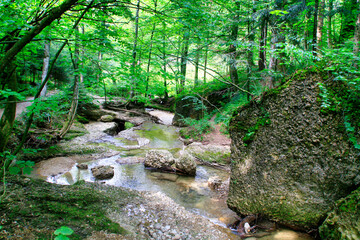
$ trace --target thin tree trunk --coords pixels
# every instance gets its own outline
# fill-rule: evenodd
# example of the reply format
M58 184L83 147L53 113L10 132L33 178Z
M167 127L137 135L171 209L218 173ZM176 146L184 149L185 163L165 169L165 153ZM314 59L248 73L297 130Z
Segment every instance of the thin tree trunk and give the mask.
M236 5L234 18L231 26L230 41L231 43L229 47L229 60L228 65L229 63L229 68L230 78L232 83L238 83L237 61L237 52L236 43L238 36L239 25L240 15L239 13L240 9L240 2L235 2Z
M150 76L149 77L150 71L151 60L152 52L153 40L154 34L156 27L156 22L154 22L153 25L151 33L150 42L149 56L148 58L147 71L146 84L146 88L145 97L147 97L148 93L149 84L149 80ZM154 5L154 9L156 13L157 5L157 0L155 0Z
M313 37L312 42L313 46L312 51L313 49L313 55L316 56L317 56L318 46L317 41L317 37L318 19L319 1L320 0L315 0L314 13L314 18L313 33Z
M165 34L166 30L166 26L164 22L163 25L163 49L162 54L163 52L163 68L164 74L163 72L164 89L164 96L165 100L167 100L169 96L168 94L167 85L167 80L166 73L167 69L166 67L167 63L166 54L166 36Z
M72 125L75 118L76 113L79 99L79 81L80 77L79 70L79 64L78 66L79 60L79 47L78 40L79 30L78 26L76 26L75 31L75 51L74 49L75 54L73 63L75 76L74 77L73 95L70 110L67 117L67 121L65 123L63 127L60 131L59 136L61 138L66 134Z
M195 72L194 83L194 87L198 86L199 82L199 64L200 54L201 48L198 46L196 50L195 60L194 64L195 62Z
M251 18L248 22L248 37L249 47L247 50L247 65L251 68L253 68L255 66L253 60L254 55L253 53L253 49L255 37L254 28L254 22ZM253 7L252 13L254 14L256 11L255 7ZM255 6L255 1L253 1L253 6Z
M359 54L360 44L360 0L358 0L358 6L359 12L357 18L357 20L354 33L354 50L353 48L354 55L358 55ZM355 69L356 68L359 66L358 62L354 62Z
M131 68L131 73L132 83L130 94L130 98L133 98L135 93L135 89L137 85L137 80L135 75L136 73L136 65L137 45L138 40L139 20L140 4L140 0L137 1L137 6L135 20L134 42L133 47L133 52L132 56L133 60Z
M37 35L46 27L52 23L55 20L61 17L63 13L73 7L74 4L76 4L77 0L66 0L63 4L50 10L48 15L44 18L36 25L33 27L8 50L0 61L0 78L4 77L3 73L5 69L9 69L9 66L12 66L12 61L21 50ZM9 97L2 116L0 120L0 153L4 150L12 131L13 125L15 119L16 103L14 96ZM8 88L16 91L17 80L16 78L15 69L14 67L14 71L8 71L10 76L10 80L8 84ZM92 5L93 1L88 5Z
M53 21L61 17L63 13L73 7L79 0L67 0L61 4L61 5L50 10L46 16L36 25L29 29L29 31L25 34L8 50L4 56L0 61L0 73L3 73L5 69L12 61L19 52L36 36L46 27L50 25Z
M100 83L102 70L101 66L101 62L103 57L102 54L101 50L99 50L98 53L98 65L97 63L98 67L98 71L96 75L96 79L98 83L99 81Z
M260 34L260 40L259 56L258 65L259 71L260 71L266 68L266 48L267 30L267 17L263 17L262 21L261 19Z
M85 48L83 43L81 46L81 54L82 60L80 66L81 71L82 73L82 71L84 68L84 64ZM81 32L83 36L85 33L85 26L83 25L81 25ZM80 74L80 83L83 83L84 81L84 75L81 73Z
M333 4L333 0L329 0L328 12L329 12L328 16L327 19L328 17L328 21L327 38L327 42L328 48L332 48L332 18Z
M44 82L48 73L49 69L50 57L50 41L46 40L44 46L44 57L43 61L42 76L42 80L40 81ZM47 85L46 83L42 91L41 92L41 97L45 97L46 95L47 89Z
M176 71L175 75L176 89L176 93L179 94L181 89L180 84L180 79L179 81L180 76L181 66L181 57L177 57L176 60L177 71ZM181 46L182 42L181 43L181 38L179 35L178 39L177 54L175 55L180 56L181 56L181 52L182 48Z
M325 1L326 0L320 0L320 4L318 16L317 33L317 43L318 49L321 49L322 33L323 26L324 20Z
M40 96L40 94L48 81L50 79L50 75L60 54L66 45L67 43L67 41L65 41L61 46L55 56L50 65L50 68L47 75L38 90L38 91L34 97L34 100L38 99ZM28 118L26 122L26 124L24 132L22 135L22 138L20 143L17 147L13 155L16 155L21 149L26 140L27 135L33 120L34 115L34 111L33 111ZM35 103L32 104L36 104L36 101Z
M343 6L344 10L342 15L342 19L340 35L340 40L342 43L349 38L352 38L354 34L355 30L356 20L357 22L357 17L356 13L358 8L358 4L357 0L345 0L347 1L343 1Z
M310 19L311 15L310 17L310 12L308 12L310 11L306 12L305 17L305 21L304 38L304 49L305 51L309 50L309 43L308 45L309 37L309 25ZM303 1L306 7L306 0L303 0Z
M273 71L274 72L276 71L285 72L285 68L283 64L282 65L284 56L281 52L283 51L279 51L283 46L279 47L280 43L284 43L285 39L284 35L281 30L283 26L283 23L275 22L274 23L274 18L272 22L273 27L272 31L271 48L272 54L270 58L269 65L269 69ZM269 80L267 84L269 88L273 88L275 86L276 82L276 78L272 75ZM285 2L278 2L276 5L275 9L279 10L283 10Z
M206 83L207 67L208 61L208 44L206 44L205 50L205 54L204 59L205 57L204 66L204 74L203 81L205 85Z
M186 74L187 66L187 62L189 47L190 34L190 30L186 30L183 37L183 45L181 55L181 61L180 72L181 76L180 81L179 92L182 92L184 88L185 84Z

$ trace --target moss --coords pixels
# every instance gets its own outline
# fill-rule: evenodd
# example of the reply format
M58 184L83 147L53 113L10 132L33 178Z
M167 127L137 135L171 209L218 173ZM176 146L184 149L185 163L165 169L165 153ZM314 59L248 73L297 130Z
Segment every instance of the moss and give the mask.
M15 229L22 231L30 227L36 229L32 232L37 236L33 239L51 239L51 233L61 226L68 226L76 232L72 235L72 239L82 239L88 236L94 231L99 231L103 230L111 233L124 234L128 232L117 223L111 221L106 215L105 206L112 206L113 200L105 194L84 183L79 183L73 186L63 186L51 184L38 180L24 179L20 177L10 177L7 184L8 192L7 196L0 206L0 210L2 219L3 232L0 234L0 238L8 236L14 233ZM122 197L126 198L129 194L119 190L118 197Z
M192 152L191 154L200 159L207 162L213 163L217 163L227 165L225 164L230 164L230 153L217 152L213 151L202 151L200 152Z
M329 213L326 219L319 229L320 235L322 239L326 239L330 240L334 239L360 239L360 188L359 188L346 197L341 199L337 201L334 210Z

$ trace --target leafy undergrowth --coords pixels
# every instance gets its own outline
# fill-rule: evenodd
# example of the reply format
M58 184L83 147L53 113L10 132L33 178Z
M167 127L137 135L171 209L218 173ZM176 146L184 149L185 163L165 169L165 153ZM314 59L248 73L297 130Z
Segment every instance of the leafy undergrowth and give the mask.
M41 180L37 180L15 176L7 178L7 194L0 206L0 216L1 222L0 239L51 239L55 230L62 226L70 227L74 232L70 239L83 239L91 235L92 232L104 231L124 235L128 232L118 224L110 220L106 215L106 207L116 208L123 207L118 205L114 206L112 198L105 193L101 192L91 185L81 182L72 186L64 186L47 183ZM127 199L130 194L119 189L117 193L117 197ZM1 192L4 190L0 187Z
M199 141L203 140L203 135L204 135L210 132L214 129L213 125L209 119L205 118L198 120L190 118L185 118L187 119L183 119L184 122L188 127L181 129L180 132L181 136L186 139L190 139L190 138L194 140Z

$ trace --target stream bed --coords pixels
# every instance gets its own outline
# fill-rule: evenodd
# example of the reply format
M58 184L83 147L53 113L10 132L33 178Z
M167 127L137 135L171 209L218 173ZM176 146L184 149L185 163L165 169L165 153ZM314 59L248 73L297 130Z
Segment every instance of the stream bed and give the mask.
M101 135L96 139L90 139L86 144L101 146L112 151L112 156L103 157L96 159L90 158L82 158L78 161L77 156L70 157L70 162L65 169L56 173L47 171L57 166L52 159L37 164L35 168L35 173L36 177L45 179L49 182L66 185L75 183L80 180L84 180L88 182L97 182L141 191L162 192L189 211L195 213L208 219L215 224L225 228L236 220L236 214L227 207L226 202L226 197L217 191L211 190L208 185L208 180L214 177L219 179L223 182L227 182L229 178L229 172L201 165L197 166L197 172L195 177L180 176L175 174L159 172L149 169L144 168L143 161L146 152L150 149L164 149L169 150L175 157L179 150L183 150L184 146L179 139L179 129L173 126L157 124L150 122L145 122L140 126L120 132L117 136ZM264 239L299 240L312 239L309 235L285 229L279 229L270 233L260 232L247 239ZM90 169L101 165L110 165L114 167L114 177L107 180L96 180L93 176ZM89 169L79 169L76 163L86 164Z

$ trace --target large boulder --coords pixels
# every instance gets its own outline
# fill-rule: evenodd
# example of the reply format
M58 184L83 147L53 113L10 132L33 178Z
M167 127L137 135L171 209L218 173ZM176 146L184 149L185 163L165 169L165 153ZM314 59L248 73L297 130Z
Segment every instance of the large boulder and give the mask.
M175 162L175 160L173 156L169 151L165 150L151 150L147 152L145 157L144 166L147 167L158 169L167 170L171 170L172 168L172 166Z
M177 170L178 171L179 171L186 174L186 175L195 176L196 174L196 169L197 165L196 162L195 157L184 151L181 151L180 156L179 158L175 160L175 166Z
M351 240L360 239L360 188L353 192L345 198L343 198L336 202L336 206L334 210L329 213L326 219L319 229L320 235L322 239L333 240L342 239L347 240Z
M91 169L91 171L94 177L99 180L103 180L112 178L114 175L114 168L113 166L109 166L99 165L101 166L97 166Z
M256 99L235 112L230 125L230 132L232 140L231 151L231 179L227 206L243 215L260 214L284 224L304 229L311 229L317 227L337 200L348 195L354 187L360 183L359 150L355 149L349 141L344 125L342 112L322 111L322 101L318 82L323 82L327 84L341 84L340 82L334 83L329 83L321 79L318 74L308 73L299 74L291 81L276 89L264 94L261 99Z

